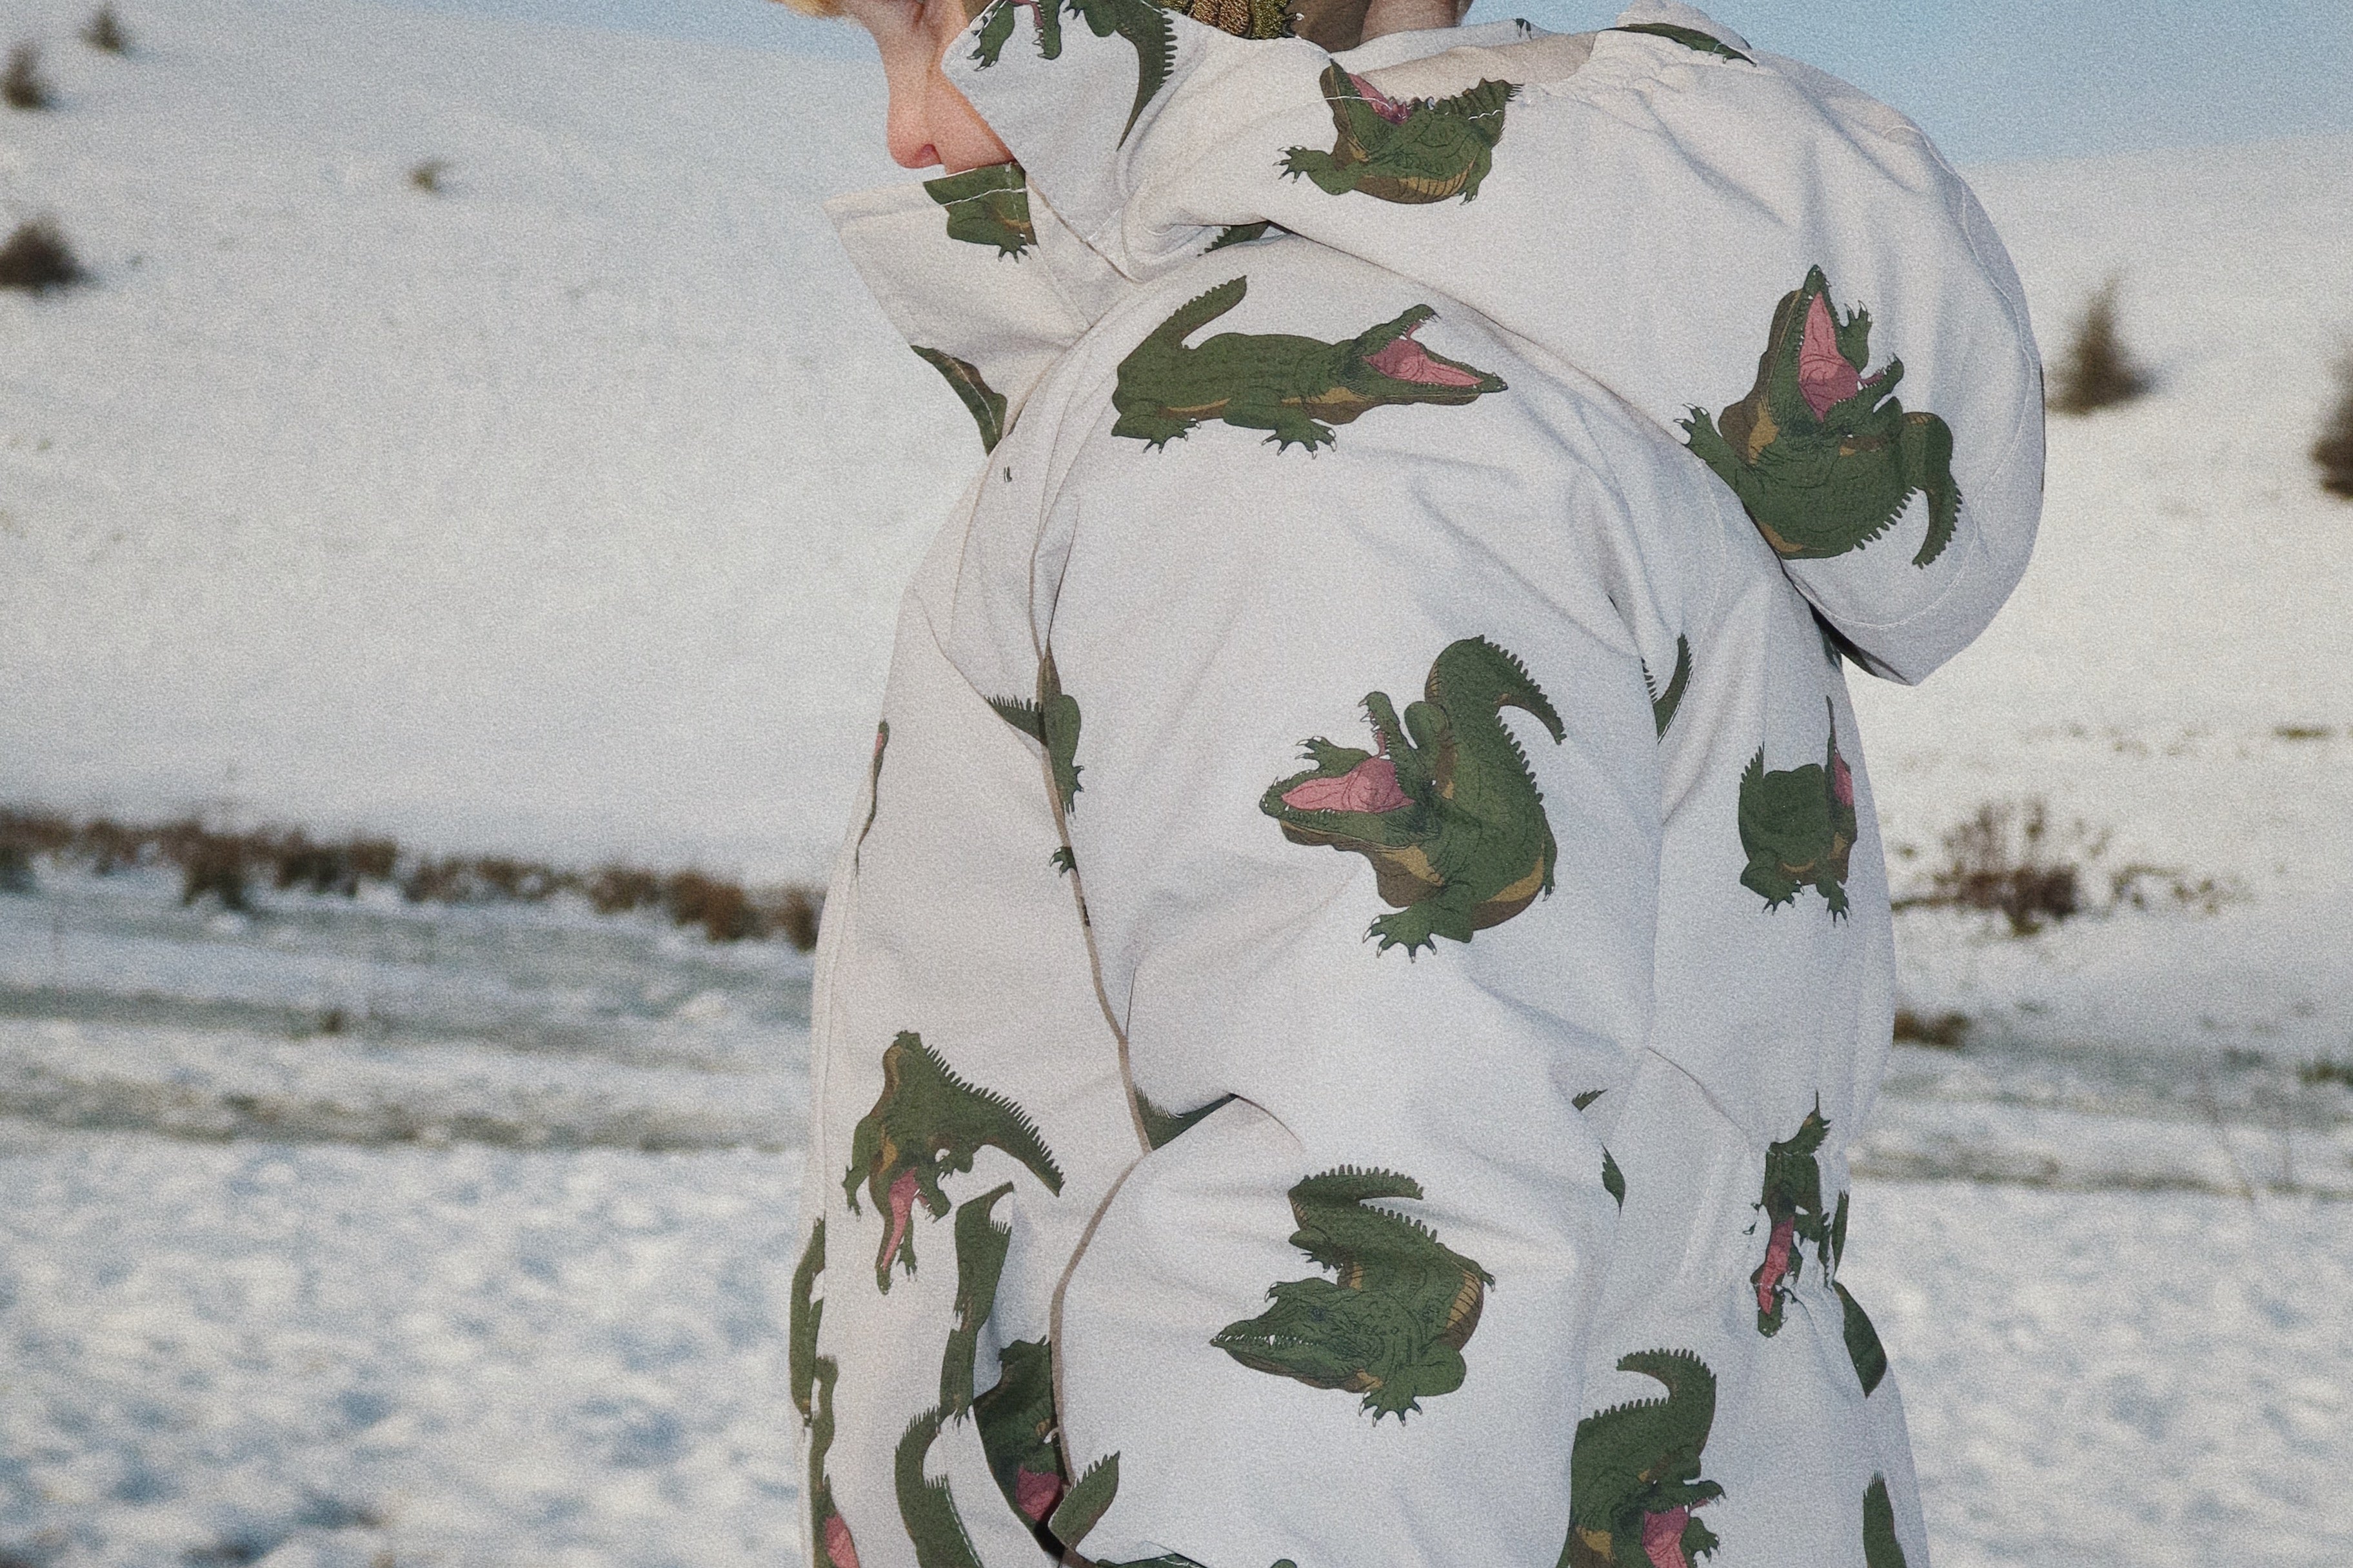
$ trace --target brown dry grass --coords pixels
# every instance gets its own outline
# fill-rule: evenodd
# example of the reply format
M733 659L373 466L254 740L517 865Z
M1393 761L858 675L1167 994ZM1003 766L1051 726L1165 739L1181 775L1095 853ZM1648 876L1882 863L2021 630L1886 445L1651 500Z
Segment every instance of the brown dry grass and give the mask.
M815 945L823 894L798 884L760 888L691 869L667 873L615 863L587 873L543 862L505 856L424 856L406 852L391 838L371 835L323 840L299 829L216 831L193 818L157 824L126 824L109 817L76 818L38 809L0 809L0 866L20 866L27 886L36 858L81 864L102 875L137 867L166 866L178 869L184 905L211 898L228 910L246 910L261 880L278 891L352 898L368 885L394 886L412 903L542 903L563 893L584 897L599 914L656 911L678 925L699 928L713 942L782 939L807 952Z

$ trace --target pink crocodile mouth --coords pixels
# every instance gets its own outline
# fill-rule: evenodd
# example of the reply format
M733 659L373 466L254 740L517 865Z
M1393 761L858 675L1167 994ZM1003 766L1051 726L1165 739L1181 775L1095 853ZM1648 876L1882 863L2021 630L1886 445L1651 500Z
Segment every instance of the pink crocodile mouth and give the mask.
M1413 338L1420 325L1417 323L1366 359L1371 368L1389 378L1420 384L1451 387L1473 387L1479 384L1480 377L1455 366L1438 361Z
M1861 374L1839 349L1833 319L1825 295L1817 294L1810 304L1799 359L1798 375L1800 390L1818 419L1830 408L1853 396L1861 387Z
M1641 1529L1642 1550L1654 1568L1693 1568L1681 1542L1689 1521L1691 1510L1688 1507L1678 1507L1663 1512L1645 1514Z
M1385 756L1376 755L1366 759L1342 776L1305 780L1281 796L1283 805L1295 810L1381 813L1396 810L1410 803L1397 784L1394 763Z
M1792 1248L1793 1220L1783 1219L1776 1222L1771 1232L1763 1268L1758 1276L1756 1288L1759 1312L1769 1313L1775 1309L1780 1284L1787 1272Z
M1034 1523L1042 1523L1050 1514L1063 1494L1064 1487L1061 1478L1056 1474L1037 1472L1025 1468L1017 1468L1015 1483L1016 1503L1020 1512Z
M917 1177L911 1169L902 1173L892 1183L888 1194L891 1222L882 1255L885 1264L897 1254L908 1232L913 1206L917 1197Z
M1832 794L1835 800L1840 806L1852 807L1854 803L1854 792L1851 769L1844 760L1833 753Z
M859 1556L849 1530L839 1511L828 1514L823 1523L826 1552L836 1568L860 1568Z
M1411 113L1411 106L1390 98L1364 78L1349 72L1348 79L1367 107L1381 118L1391 123L1403 123Z

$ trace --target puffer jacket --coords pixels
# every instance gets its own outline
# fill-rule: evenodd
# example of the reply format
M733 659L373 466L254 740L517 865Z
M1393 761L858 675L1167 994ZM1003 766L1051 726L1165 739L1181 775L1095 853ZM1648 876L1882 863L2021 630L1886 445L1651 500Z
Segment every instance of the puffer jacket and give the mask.
M1138 0L996 0L949 54L949 73L1021 162L837 202L839 232L886 310L974 415L987 458L906 595L870 780L833 879L819 945L806 1249L794 1282L793 1389L808 1427L809 1560L819 1568L1016 1568L1058 1556L1230 1568L1924 1566L1927 1557L1900 1404L1870 1319L1836 1278L1850 1212L1845 1150L1869 1114L1890 1041L1892 947L1884 867L1843 666L1916 681L1981 630L2023 571L2040 504L2040 373L2018 283L1978 204L1915 128L1852 89L1656 0L1597 36L1547 36L1519 24L1388 37L1335 59L1303 40L1243 41Z

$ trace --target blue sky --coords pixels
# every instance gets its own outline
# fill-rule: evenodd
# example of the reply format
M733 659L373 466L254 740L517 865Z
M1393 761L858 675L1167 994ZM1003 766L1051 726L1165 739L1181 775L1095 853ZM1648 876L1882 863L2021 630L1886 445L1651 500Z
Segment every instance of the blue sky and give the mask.
M1975 162L2202 144L2316 132L2353 131L2353 0L1716 0L1712 13L1763 47L1800 58L1853 81L1910 114L1957 161ZM807 21L765 0L399 0L433 8L598 25L620 29L854 58L871 53L861 34L846 24ZM1618 6L1590 0L1475 0L1472 21L1523 16L1548 27L1573 31L1609 24Z

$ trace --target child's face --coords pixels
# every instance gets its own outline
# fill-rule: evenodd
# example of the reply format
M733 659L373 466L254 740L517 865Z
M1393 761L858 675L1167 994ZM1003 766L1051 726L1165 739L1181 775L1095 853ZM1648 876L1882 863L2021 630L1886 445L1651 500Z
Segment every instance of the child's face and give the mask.
M943 54L969 21L962 0L840 0L843 13L871 34L881 53L889 90L887 145L895 162L910 169L942 165L950 174L1010 160L1010 152L940 70Z

